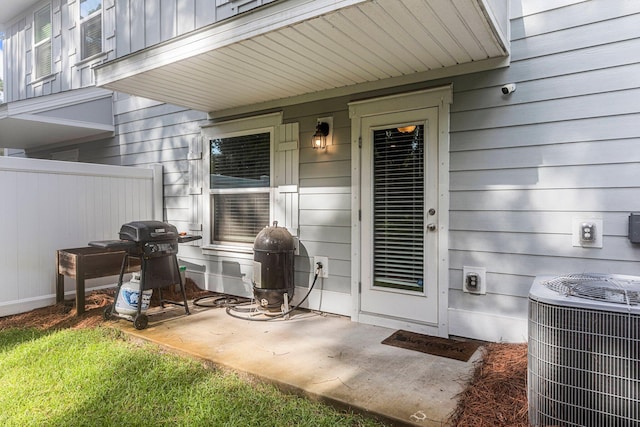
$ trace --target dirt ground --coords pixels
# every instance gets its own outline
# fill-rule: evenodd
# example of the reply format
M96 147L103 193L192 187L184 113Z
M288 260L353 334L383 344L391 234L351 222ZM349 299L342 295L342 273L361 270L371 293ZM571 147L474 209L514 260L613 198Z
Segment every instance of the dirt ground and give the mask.
M476 364L473 376L467 388L461 395L460 404L452 416L450 426L455 427L528 427L526 385L527 363L527 344L504 344L494 343L484 347L484 357ZM47 330L70 328L86 328L95 327L103 323L103 315L104 307L113 302L115 289L89 293L86 298L85 313L76 317L76 311L69 302L61 303L16 315L0 318L0 330L10 328L35 328ZM210 293L199 288L188 278L185 288L189 300L205 295ZM182 298L165 290L163 295L167 299L179 300ZM151 305L158 304L152 299Z

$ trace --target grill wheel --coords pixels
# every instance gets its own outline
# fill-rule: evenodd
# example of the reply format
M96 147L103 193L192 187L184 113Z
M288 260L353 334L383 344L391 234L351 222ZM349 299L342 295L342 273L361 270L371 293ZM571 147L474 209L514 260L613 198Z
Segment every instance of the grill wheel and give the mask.
M135 316L133 322L134 327L138 330L142 330L146 328L148 324L148 318L145 314L141 313L141 314Z

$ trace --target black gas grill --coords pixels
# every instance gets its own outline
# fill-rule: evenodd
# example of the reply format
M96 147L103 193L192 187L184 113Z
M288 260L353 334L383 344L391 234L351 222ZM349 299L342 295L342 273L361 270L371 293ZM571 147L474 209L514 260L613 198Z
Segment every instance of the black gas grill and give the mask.
M123 282L123 277L129 257L138 257L141 261L140 286L139 295L142 300L142 291L150 289L158 289L161 305L168 303L183 306L188 316L189 312L184 284L180 275L177 257L178 249L178 244L200 239L202 236L188 236L180 235L174 225L158 221L134 221L121 226L119 233L120 240L93 241L88 245L102 248L125 251L119 278L116 299L120 293ZM120 317L132 320L136 329L145 329L149 321L146 314L141 312L142 306L141 300L137 305L137 314L130 316L117 313L115 300L112 305L105 308L104 315L105 319ZM162 299L162 288L179 284L182 297L182 302L166 300Z

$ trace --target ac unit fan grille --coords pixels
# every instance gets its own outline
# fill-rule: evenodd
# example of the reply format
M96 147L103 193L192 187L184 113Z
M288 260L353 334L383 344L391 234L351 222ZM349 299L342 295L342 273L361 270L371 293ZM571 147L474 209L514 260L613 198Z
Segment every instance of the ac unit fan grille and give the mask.
M640 316L629 313L619 313L554 305L529 299L528 383L529 419L532 426L581 426L640 427Z
M593 300L609 302L618 304L635 305L640 304L640 280L634 276L629 276L609 274L587 273L589 274L571 274L557 277L543 282L543 285L565 296L573 296Z

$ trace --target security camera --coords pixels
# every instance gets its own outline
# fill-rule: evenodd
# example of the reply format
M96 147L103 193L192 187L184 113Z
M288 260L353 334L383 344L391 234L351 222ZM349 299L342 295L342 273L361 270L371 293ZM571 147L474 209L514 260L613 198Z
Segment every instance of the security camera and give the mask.
M502 86L501 90L504 95L510 94L516 90L516 85L515 83L512 83Z

